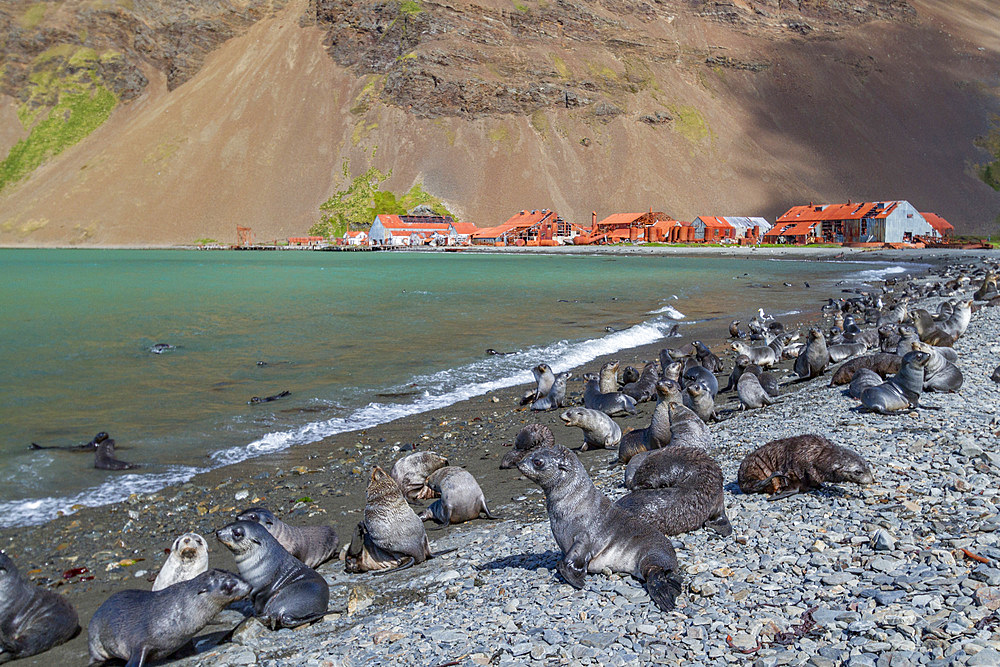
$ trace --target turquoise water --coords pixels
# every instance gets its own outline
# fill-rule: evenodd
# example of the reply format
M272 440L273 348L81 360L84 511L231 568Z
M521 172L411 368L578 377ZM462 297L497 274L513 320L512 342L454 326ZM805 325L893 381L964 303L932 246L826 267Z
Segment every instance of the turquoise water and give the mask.
M777 312L833 294L835 282L857 264L704 258L409 253L237 252L86 250L0 250L0 269L5 280L0 299L4 343L0 350L0 526L45 521L74 503L99 504L182 481L206 469L448 404L497 388L529 381L529 368L543 359L559 371L621 349L657 341L672 324L750 313L763 304ZM91 455L56 451L28 452L27 444L60 445L83 443L103 429L116 440L120 459L146 464L137 472L112 473L91 468ZM270 396L286 390L290 396L270 403L247 405L252 396ZM151 354L150 347L163 341L177 347L162 354ZM517 355L484 355L487 347Z

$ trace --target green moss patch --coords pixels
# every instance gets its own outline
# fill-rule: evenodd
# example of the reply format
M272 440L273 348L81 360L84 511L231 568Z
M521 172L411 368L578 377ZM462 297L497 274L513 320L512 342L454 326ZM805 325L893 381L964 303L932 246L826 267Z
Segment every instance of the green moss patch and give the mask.
M673 129L692 143L697 143L710 136L710 130L701 113L695 107L684 105L672 105L668 108L674 120L672 125Z

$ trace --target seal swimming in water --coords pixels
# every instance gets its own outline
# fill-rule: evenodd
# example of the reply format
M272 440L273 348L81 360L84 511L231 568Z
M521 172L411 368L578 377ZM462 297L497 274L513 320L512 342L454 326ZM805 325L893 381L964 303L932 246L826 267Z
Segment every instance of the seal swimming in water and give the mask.
M849 384L852 380L855 372L861 368L866 368L875 372L884 378L899 371L902 361L902 356L888 353L875 353L875 354L858 357L843 363L834 373L831 379L830 386Z
M794 366L795 373L802 379L811 379L817 377L823 373L830 362L830 355L826 345L826 341L821 331L814 328L809 331L805 348L796 358Z
M578 426L583 430L584 442L580 451L587 451L591 449L599 449L612 448L618 445L622 437L622 431L618 424L606 414L598 410L578 407L573 407L562 413L559 418L569 427Z
M647 591L656 606L665 611L672 610L681 589L674 550L669 539L613 503L596 488L578 458L566 448L556 445L534 449L520 460L517 467L521 473L541 486L546 496L546 507L554 537L564 556L558 565L559 574L574 588L583 588L587 574L600 572L606 568L616 572L627 573L645 582Z
M289 390L285 390L275 395L265 397L253 396L248 402L248 404L257 404L276 401L291 394Z
M535 411L544 411L563 407L566 400L566 395L567 381L573 375L569 372L562 372L556 375L551 388L546 396L540 398L531 404L531 409Z
M150 347L149 350L152 353L157 354L161 354L169 350L176 349L176 346L166 343L157 343Z
M297 527L284 523L265 507L250 507L238 515L236 520L259 523L269 532L286 551L309 567L314 569L336 556L339 539L333 527L320 525Z
M599 381L597 376L592 373L587 373L583 375L585 383L584 403L587 408L600 410L611 416L623 414L635 414L636 399L616 391L609 393L601 392L599 388Z
M124 590L113 594L97 609L88 626L88 648L92 665L117 658L128 661L128 666L140 666L149 661L157 661L168 657L186 644L221 611L232 602L245 598L251 591L251 585L236 575L223 570L211 569L194 578L158 591Z
M499 467L501 469L515 468L518 462L528 452L536 448L547 445L555 445L554 437L549 427L538 423L525 426L516 435L512 450L504 456Z
M462 468L454 466L448 466L435 471L427 478L427 485L441 496L418 516L422 521L433 520L442 525L456 524L478 519L482 513L489 519L498 519L489 512L483 491L472 474Z
M252 588L250 595L256 617L270 629L293 628L313 621L327 614L329 598L329 588L322 576L287 552L261 524L249 521L234 521L216 532L217 539L233 553L241 575Z
M202 536L194 532L183 534L174 540L168 557L153 583L152 590L157 591L179 582L189 580L208 570L208 553L207 546Z
M900 371L880 385L865 389L860 397L863 406L870 411L886 414L919 407L919 398L922 391L924 378L924 368L930 358L929 354L919 351L911 351L904 356Z
M740 465L738 473L738 483L743 493L774 493L767 499L773 501L816 488L827 482L835 483L850 482L862 485L872 484L874 480L868 465L862 457L852 450L832 443L824 437L812 433L770 441L747 455Z
M109 434L103 431L96 434L90 442L81 445L59 446L43 446L33 442L29 445L29 449L34 450L48 450L85 451L94 451L97 446L102 442L109 439Z
M108 438L97 444L95 453L94 468L106 470L123 470L140 468L141 464L128 463L115 458L115 440Z
M420 499L428 499L434 497L433 492L426 485L426 479L432 472L449 464L448 459L432 451L422 451L411 453L396 461L391 470L390 475L396 482L408 502Z
M74 637L80 629L76 611L68 601L60 595L33 585L21 575L11 558L0 550L0 663L39 654Z
M930 356L924 368L924 374L923 391L945 392L949 393L956 392L960 389L964 381L963 375L957 365L948 360L936 347L915 340L911 345L912 350L924 352Z

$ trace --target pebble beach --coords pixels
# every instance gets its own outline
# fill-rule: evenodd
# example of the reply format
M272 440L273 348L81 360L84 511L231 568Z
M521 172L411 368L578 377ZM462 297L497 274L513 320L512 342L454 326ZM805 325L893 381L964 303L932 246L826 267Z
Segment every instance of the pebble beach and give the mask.
M209 538L211 565L236 571L230 555L211 534L252 503L272 505L292 524L333 523L344 542L361 516L364 484L372 464L387 467L415 445L442 453L477 476L498 521L481 520L428 533L434 551L456 550L406 570L382 576L347 574L338 560L318 568L331 587L330 613L320 622L293 630L269 631L254 619L244 619L245 605L226 610L171 665L636 665L640 664L869 665L1000 665L1000 519L996 505L1000 484L1000 386L989 379L1000 358L1000 308L980 308L955 346L966 382L958 394L924 393L921 410L890 416L862 413L843 387L828 387L830 373L809 382L791 382L790 362L781 364L782 394L777 405L740 413L733 393L718 396L724 420L711 426L715 457L725 473L727 511L735 531L727 539L705 529L673 537L684 587L675 612L658 611L638 580L608 572L588 576L584 590L574 590L555 573L561 555L550 532L542 491L514 471L496 469L516 433L525 423L549 424L559 444L577 448L581 431L563 426L556 411L537 415L516 406L523 387L494 392L451 407L242 465L238 476L223 468L184 485L103 508L88 508L48 524L5 531L4 549L19 555L24 573L70 597L84 622L109 593L127 587L147 588L174 536L193 529ZM740 493L735 475L743 456L767 441L812 432L859 452L869 463L876 478L871 486L833 485L778 501ZM599 450L579 454L597 486L613 500L625 493L615 451ZM86 631L72 642L18 664L86 664ZM331 515L331 500L360 494L357 510ZM653 406L647 402L637 415L619 421L624 429L646 426ZM619 353L623 365L651 357L652 348Z

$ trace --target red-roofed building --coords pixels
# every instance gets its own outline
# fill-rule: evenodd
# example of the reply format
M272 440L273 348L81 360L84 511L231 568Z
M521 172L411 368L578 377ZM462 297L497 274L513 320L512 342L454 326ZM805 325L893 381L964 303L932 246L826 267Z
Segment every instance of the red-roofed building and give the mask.
M934 213L924 212L921 214L936 233L936 235L942 238L950 237L954 231L954 227L946 220L942 217Z
M479 245L555 245L570 240L584 230L561 219L555 211L545 209L537 210L522 210L500 225L480 229L471 235L471 243Z
M322 245L325 239L321 236L308 236L306 237L290 237L287 239L289 246L301 246L310 247Z
M584 230L584 234L574 239L575 244L601 244L643 241L648 242L659 242L669 240L671 229L680 226L679 222L662 212L650 210L644 213L622 213L610 215L598 222L596 218L596 212L592 214L592 225L590 230Z
M356 246L365 245L367 242L368 236L367 232L360 230L355 231L348 231L344 233L343 241L345 245Z
M724 217L712 216L699 216L692 221L691 226L694 231L694 240L699 241L714 242L718 242L724 239L734 239L736 235L736 230Z
M791 222L777 223L763 235L763 241L767 243L781 243L804 244L816 241L822 227L820 221L806 222Z
M906 200L891 201L799 206L793 207L777 219L773 231L785 224L818 223L814 230L818 239L825 242L866 243L903 243L915 241L917 237L933 235L934 231L921 214Z
M368 240L371 245L419 245L424 244L453 245L468 242L469 238L478 228L472 223L457 223L449 216L423 215L401 215L379 214L375 219L368 233Z

